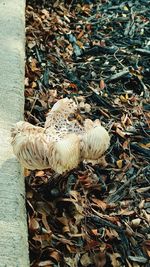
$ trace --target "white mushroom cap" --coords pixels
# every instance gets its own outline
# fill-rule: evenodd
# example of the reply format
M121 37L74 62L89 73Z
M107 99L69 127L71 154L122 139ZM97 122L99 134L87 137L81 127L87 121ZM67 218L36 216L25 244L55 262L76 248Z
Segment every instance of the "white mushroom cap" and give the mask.
M37 169L44 169L51 168L58 173L62 173L70 170L78 166L81 160L98 160L108 148L110 143L110 138L108 132L101 125L99 120L94 121L94 122L89 119L85 120L83 125L80 125L78 121L75 119L71 121L68 118L69 114L75 113L77 106L74 101L66 98L60 100L56 103L48 114L44 128L40 127L34 126L27 122L18 122L12 129L12 144L14 153L24 167L32 170Z

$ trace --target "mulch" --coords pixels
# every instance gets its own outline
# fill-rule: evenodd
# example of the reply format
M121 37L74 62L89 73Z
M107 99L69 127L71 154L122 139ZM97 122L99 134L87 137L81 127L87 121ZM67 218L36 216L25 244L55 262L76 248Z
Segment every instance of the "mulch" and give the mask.
M88 118L93 120L99 119L104 127L109 131L111 138L111 144L101 163L94 166L84 162L77 168L63 175L59 175L50 170L42 171L28 171L25 178L26 184L26 196L28 223L30 262L31 267L45 266L76 267L140 267L150 267L150 126L150 0L125 1L117 0L108 1L80 0L52 1L28 0L26 8L26 64L25 87L25 120L35 125L44 126L46 115L56 101L63 97L74 98L79 104L80 108L79 121Z

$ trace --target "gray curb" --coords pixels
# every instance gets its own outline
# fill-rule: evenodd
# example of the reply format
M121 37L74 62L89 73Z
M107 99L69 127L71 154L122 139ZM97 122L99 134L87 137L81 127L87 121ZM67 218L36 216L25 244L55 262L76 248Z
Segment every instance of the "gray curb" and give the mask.
M23 119L24 101L24 52L25 28L24 21L25 16L24 12L25 8L25 0L1 0L0 3L0 267L28 267L29 265L27 231L24 190L24 180L21 168L15 157L14 157L10 143L10 129L15 122Z

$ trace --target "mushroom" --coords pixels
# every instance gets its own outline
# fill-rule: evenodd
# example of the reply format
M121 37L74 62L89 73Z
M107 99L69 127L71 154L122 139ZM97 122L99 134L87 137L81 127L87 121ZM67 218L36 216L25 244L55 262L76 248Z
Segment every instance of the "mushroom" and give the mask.
M16 156L24 167L31 170L39 169L40 170L51 168L56 172L61 174L66 171L68 171L78 166L81 161L86 160L96 161L99 160L108 148L110 143L110 138L108 133L98 120L93 121L89 119L85 119L82 126L74 116L77 110L77 105L72 99L65 98L56 102L48 114L46 120L44 128L33 125L27 122L21 121L14 126L11 131L13 151Z

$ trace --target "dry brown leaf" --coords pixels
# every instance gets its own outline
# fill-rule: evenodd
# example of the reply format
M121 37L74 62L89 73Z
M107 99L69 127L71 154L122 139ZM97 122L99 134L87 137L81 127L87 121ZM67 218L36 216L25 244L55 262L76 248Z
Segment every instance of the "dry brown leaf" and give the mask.
M44 226L47 231L48 234L52 234L52 232L48 223L47 218L45 214L42 214L42 222Z
M109 254L109 255L111 259L111 263L113 267L121 267L121 261L120 263L118 259L122 257L121 256L119 253L112 253L114 254Z
M99 208L101 208L104 212L106 210L107 206L107 205L104 201L94 198L92 198L92 201L96 204L97 204Z
M52 267L53 262L49 260L45 260L47 261L39 261L41 262L37 265L40 267Z
M99 234L97 229L92 229L91 231L94 235L98 235Z
M124 215L129 216L134 214L136 212L133 210L125 209L121 209L118 213L118 215Z
M101 79L99 83L99 86L100 90L103 90L106 86L105 82L103 82L105 81Z
M146 192L150 190L150 186L146 187L144 187L136 189L137 192L140 193Z
M143 249L147 254L150 259L150 240L144 240L142 246L143 244Z
M31 231L35 231L39 229L40 225L39 227L39 221L38 223L37 219L33 218L30 218L29 223L29 228Z
M121 169L123 165L123 160L118 160L116 163L119 169Z
M141 219L139 218L135 218L137 219L133 219L131 222L132 226L135 227L139 226L141 222Z
M36 41L34 40L30 41L29 41L27 45L29 46L27 47L31 49L36 46Z
M150 147L150 143L144 144L140 143L139 146L144 147L142 148L149 149Z
M50 252L50 257L56 261L56 262L60 262L62 258L62 257L59 251L53 250Z
M96 253L94 256L94 261L97 267L102 267L106 266L106 253L104 252L98 252L100 253Z
M129 146L129 140L126 140L124 141L122 146L124 150L127 150Z
M37 63L38 63L36 59L32 58L30 64L29 65L33 73L34 72L41 70L37 67Z
M118 233L113 229L106 229L105 232L105 240L111 240L115 238L117 238L118 240L119 236Z
M121 102L123 103L127 103L128 101L122 94L120 97Z
M85 33L84 30L81 30L77 37L77 39L80 39L84 34Z
M86 253L82 255L80 261L83 267L84 265L85 267L91 264L92 263L91 258L91 256L90 258L88 253Z
M76 257L64 257L65 263L68 265L66 266L73 267L77 267L77 261Z

